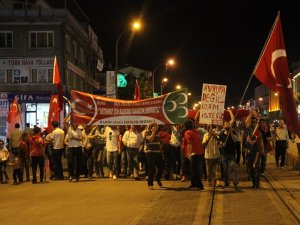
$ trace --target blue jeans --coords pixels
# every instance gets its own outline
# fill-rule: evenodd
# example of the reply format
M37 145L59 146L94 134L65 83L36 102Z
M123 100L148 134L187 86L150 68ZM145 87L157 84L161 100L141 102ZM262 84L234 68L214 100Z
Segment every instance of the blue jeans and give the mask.
M230 182L229 181L229 168L233 178L233 183L235 186L238 185L238 179L236 169L236 158L235 154L222 154L221 159L222 157L222 167L223 171L224 179L225 186L229 186Z
M137 157L138 153L138 149L137 148L133 148L127 147L126 149L128 164L129 171L129 175L133 174L135 176L133 177L138 177L139 163Z
M117 175L117 163L118 151L112 151L114 152L107 151L107 162L109 170L109 171L113 173L113 175Z

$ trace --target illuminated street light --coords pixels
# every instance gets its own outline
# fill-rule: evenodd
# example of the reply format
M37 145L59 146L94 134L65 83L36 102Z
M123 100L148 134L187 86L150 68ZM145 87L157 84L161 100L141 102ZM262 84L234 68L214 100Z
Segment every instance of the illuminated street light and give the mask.
M163 93L163 86L165 86L168 81L168 78L163 78L161 82L160 88L160 92L161 96Z
M189 91L187 95L190 96L193 94L190 92Z
M169 64L170 66L174 66L175 65L175 61L172 59L168 59L170 60L167 60L165 64L160 64L156 66L153 70L152 75L152 85L153 95L154 97L155 87L155 74L158 69L159 68L163 66L165 66L165 72L167 72Z
M181 89L181 85L176 85L176 90L180 90Z
M116 72L118 69L118 48L119 42L121 38L126 32L131 31L137 31L141 29L141 23L138 21L134 21L136 22L133 22L129 30L128 28L127 28L120 33L117 39L116 44L116 52L115 67Z
M263 98L261 97L257 100L262 101L263 101Z

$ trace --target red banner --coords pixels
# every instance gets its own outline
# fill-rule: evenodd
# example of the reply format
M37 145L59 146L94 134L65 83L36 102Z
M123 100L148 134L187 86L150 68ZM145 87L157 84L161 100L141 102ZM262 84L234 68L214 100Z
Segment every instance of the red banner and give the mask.
M51 95L49 110L48 119L48 130L51 131L52 131L52 122L54 121L58 121L58 123L60 118L59 115L60 111L59 102L59 95Z
M154 98L146 99L138 101L132 101L122 100L98 96L87 93L71 90L71 115L72 123L75 124L86 125L84 124L93 125L146 125L153 122L160 124L181 124L185 122L188 117L188 110L187 106L188 100L186 89L176 91Z

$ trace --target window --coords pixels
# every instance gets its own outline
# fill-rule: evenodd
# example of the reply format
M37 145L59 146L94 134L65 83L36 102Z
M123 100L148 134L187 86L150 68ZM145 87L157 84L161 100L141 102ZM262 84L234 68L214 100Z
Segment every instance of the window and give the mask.
M50 48L54 46L54 32L30 32L30 47L33 48Z
M80 60L81 64L84 64L85 60L85 56L83 48L80 47Z
M0 84L6 83L6 69L0 69Z
M13 33L11 32L0 32L0 48L12 48L13 46Z
M28 74L26 74L27 71L20 69L13 69L13 83L28 83Z
M40 68L35 68L31 70L32 72L32 83L47 83L52 82L53 69L52 68L42 67L38 67Z
M73 55L76 60L78 57L77 53L78 55L77 48L77 44L74 40L73 42L73 46L72 44L73 51Z

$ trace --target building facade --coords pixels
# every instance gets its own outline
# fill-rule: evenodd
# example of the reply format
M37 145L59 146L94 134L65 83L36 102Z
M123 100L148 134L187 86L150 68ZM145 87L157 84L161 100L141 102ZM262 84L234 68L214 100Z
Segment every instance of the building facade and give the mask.
M71 89L92 93L96 92L100 87L97 77L102 69L104 63L102 51L98 44L98 37L89 25L88 20L82 10L69 10L67 5L62 6L62 8L52 8L51 1L39 0L18 1L16 0L1 0L0 5L0 120L0 136L4 136L6 128L6 119L10 104L15 96L17 95L20 106L23 128L25 123L30 123L31 126L36 125L43 127L47 126L50 95L55 93L56 89L52 83L52 78L54 57L57 57L64 93L67 97ZM64 114L69 110L67 103Z

